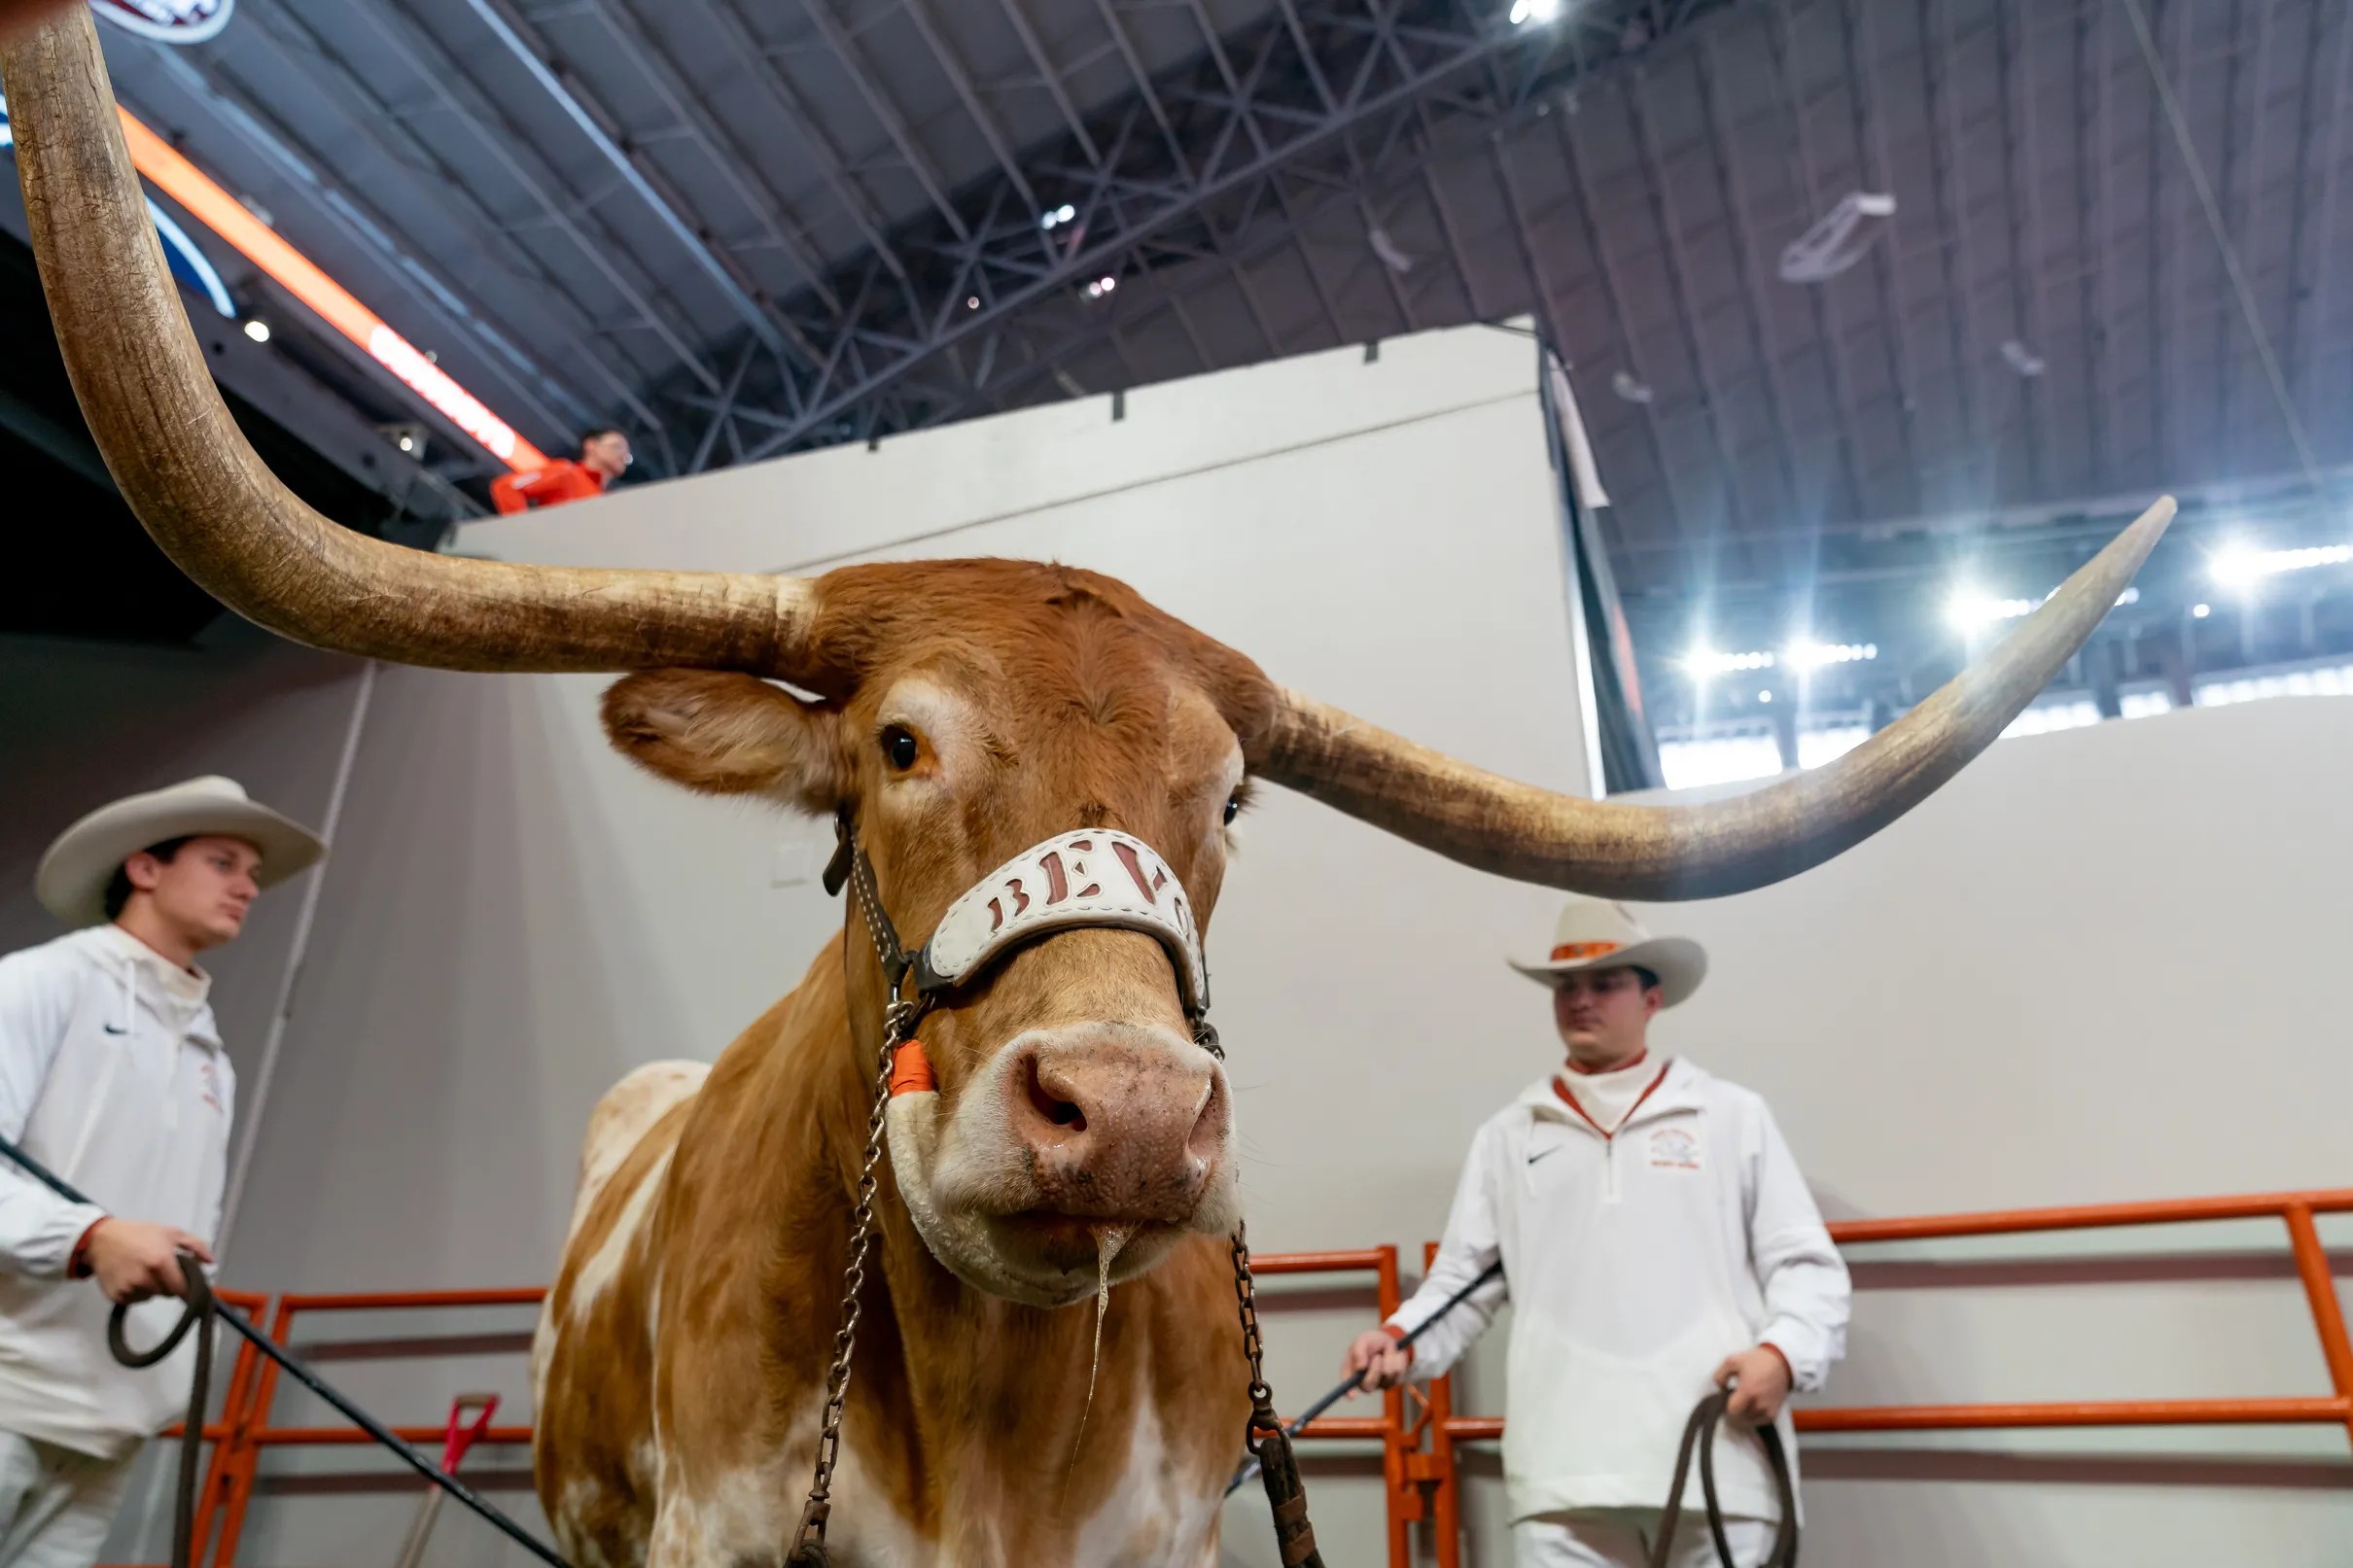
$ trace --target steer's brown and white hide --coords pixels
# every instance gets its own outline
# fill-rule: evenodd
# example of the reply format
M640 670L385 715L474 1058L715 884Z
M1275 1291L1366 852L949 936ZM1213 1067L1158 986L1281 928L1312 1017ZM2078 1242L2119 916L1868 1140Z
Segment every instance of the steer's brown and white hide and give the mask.
M1017 949L944 999L920 1031L939 1084L920 1136L895 1137L885 1158L828 1544L843 1563L1205 1567L1214 1560L1220 1490L1239 1455L1247 1398L1225 1237L1235 1220L1228 1091L1220 1065L1191 1040L1168 953L1136 931L1072 929ZM564 1548L582 1568L696 1568L778 1558L800 1519L832 1347L877 1050L882 983L862 924L821 953L801 984L704 1070L683 1063L643 1067L607 1096L591 1124L571 1237L537 1343L539 1484ZM607 703L615 743L651 767L704 787L755 786L799 800L853 797L884 901L913 945L973 879L1024 846L1082 825L1133 831L1170 860L1205 923L1222 874L1226 817L1241 785L1241 749L1194 644L1117 583L1054 569L970 562L1022 603L1018 634L993 645L924 638L845 714L817 714L755 680L679 674L632 678ZM1115 1252L1098 1359L1096 1288L1107 1245Z

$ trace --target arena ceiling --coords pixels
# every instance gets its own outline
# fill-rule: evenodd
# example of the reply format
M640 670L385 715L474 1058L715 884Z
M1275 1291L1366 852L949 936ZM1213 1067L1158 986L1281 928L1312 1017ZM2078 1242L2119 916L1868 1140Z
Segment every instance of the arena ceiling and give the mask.
M2019 591L2066 567L2128 504L2165 487L2195 497L2191 526L2239 527L2252 505L2286 539L2323 524L2312 500L2353 457L2353 281L2346 281L2353 10L2334 0L240 0L218 37L185 48L105 31L123 101L524 436L553 451L591 422L629 428L650 477L1440 327L1530 316L1569 362L1612 500L1608 541L1647 649L1705 631L1726 646L1783 635L1794 614L1837 637L1879 636L1975 562ZM373 367L307 342L297 321L282 355L374 424L417 420L439 476L474 486L497 465ZM1822 282L1789 282L1782 253L1854 192L1893 198L1857 261ZM231 253L216 257L242 309L299 315Z

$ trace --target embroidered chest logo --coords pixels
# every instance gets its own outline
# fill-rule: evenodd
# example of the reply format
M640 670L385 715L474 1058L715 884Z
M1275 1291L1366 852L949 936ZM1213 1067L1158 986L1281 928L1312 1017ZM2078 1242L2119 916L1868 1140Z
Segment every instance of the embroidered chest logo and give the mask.
M202 1063L200 1074L200 1097L207 1105L216 1112L226 1112L219 1093L219 1080L216 1065L208 1060Z
M1680 1128L1668 1127L1654 1131L1650 1135L1647 1146L1648 1163L1652 1167L1691 1171L1701 1169L1701 1150L1699 1140L1689 1132Z

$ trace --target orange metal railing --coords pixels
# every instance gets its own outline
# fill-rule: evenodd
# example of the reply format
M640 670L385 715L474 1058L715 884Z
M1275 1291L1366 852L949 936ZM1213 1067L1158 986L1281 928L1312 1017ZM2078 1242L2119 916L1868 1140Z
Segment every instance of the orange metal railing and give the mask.
M1301 1430L1302 1438L1369 1440L1381 1442L1387 1549L1390 1568L1411 1568L1411 1525L1425 1516L1421 1491L1408 1483L1408 1435L1404 1420L1405 1398L1401 1390L1388 1390L1383 1396L1382 1415L1375 1417L1318 1417ZM1251 1272L1260 1277L1371 1271L1376 1275L1375 1298L1380 1319L1385 1320L1401 1305L1397 1253L1393 1245L1354 1251L1256 1255L1251 1260Z
M279 1367L265 1363L229 1442L224 1445L223 1484L217 1495L208 1483L204 1506L218 1513L221 1522L215 1568L232 1568L264 1448L287 1446L366 1446L374 1441L355 1426L272 1427L268 1423L278 1390ZM544 1286L478 1290L317 1294L287 1294L280 1297L268 1331L275 1343L290 1345L295 1321L303 1314L500 1307L537 1306L546 1294ZM533 1429L527 1425L491 1426L477 1442L490 1445L529 1445ZM395 1435L411 1444L431 1444L444 1436L440 1426L395 1426ZM204 1536L200 1526L194 1557L201 1564Z
M2353 1347L2314 1217L2353 1210L2353 1189L2198 1200L2036 1209L1835 1223L1830 1231L1841 1246L2267 1218L2282 1221L2329 1374L2332 1394L2274 1398L2065 1402L1805 1409L1795 1414L1800 1431L1872 1432L2173 1425L2325 1424L2353 1429ZM1412 1524L1430 1523L1441 1568L1460 1568L1460 1492L1456 1445L1500 1438L1502 1418L1455 1413L1451 1378L1437 1378L1425 1387L1387 1393L1379 1417L1322 1417L1305 1429L1305 1438L1381 1444L1390 1568L1409 1568ZM231 1568L263 1451L272 1447L365 1445L371 1440L353 1426L270 1426L279 1370L241 1343L219 1418L204 1431L212 1449L196 1516L196 1560L211 1543L215 1568ZM276 1299L268 1335L283 1345L304 1314L538 1305L544 1289L285 1295ZM1396 1250L1387 1248L1265 1255L1252 1260L1260 1276L1370 1272L1376 1307L1385 1319L1401 1300ZM492 1427L482 1442L528 1445L528 1425ZM268 1298L225 1291L221 1297L260 1319ZM404 1440L426 1444L442 1436L440 1427L395 1428Z
M372 1440L353 1426L273 1426L268 1423L278 1390L279 1369L245 1346L236 1364L220 1421L206 1430L215 1446L198 1508L194 1557L202 1564L207 1542L217 1535L213 1568L232 1568L264 1450L274 1447L369 1445ZM1301 1435L1310 1439L1381 1443L1391 1568L1409 1568L1411 1524L1422 1516L1422 1497L1405 1480L1407 1446L1401 1394L1389 1392L1380 1417L1325 1417L1311 1423ZM538 1305L545 1295L544 1287L507 1289L284 1295L278 1299L267 1328L274 1342L290 1345L295 1323L305 1314L419 1310ZM1396 1310L1401 1299L1396 1248L1386 1246L1358 1250L1259 1255L1252 1260L1253 1272L1262 1277L1371 1272L1375 1305L1382 1318ZM492 1426L479 1441L491 1445L529 1445L533 1430L527 1425ZM431 1443L444 1435L440 1426L395 1427L395 1434L411 1443ZM222 1294L260 1318L268 1298Z
M1843 1222L1828 1227L1842 1248L1879 1243L2269 1218L2283 1221L2333 1389L2328 1396L2224 1399L2087 1401L1996 1404L1809 1408L1796 1411L1793 1423L1802 1432L1874 1432L2158 1426L2307 1424L2343 1426L2353 1437L2353 1345L2314 1217L2322 1213L2353 1212L2353 1188L2150 1202L2089 1205ZM1453 1446L1458 1442L1498 1440L1505 1429L1501 1417L1453 1415L1451 1377L1430 1383L1432 1413L1429 1462L1414 1469L1430 1494L1440 1568L1459 1568L1459 1480ZM1436 1247L1425 1248L1424 1269Z

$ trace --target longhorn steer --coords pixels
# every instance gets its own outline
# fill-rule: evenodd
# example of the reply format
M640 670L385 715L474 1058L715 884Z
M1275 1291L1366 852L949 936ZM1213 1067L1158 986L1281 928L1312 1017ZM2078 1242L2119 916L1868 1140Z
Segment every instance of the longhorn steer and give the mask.
M1993 738L2089 635L2160 536L2173 508L2159 502L1981 664L1839 761L1738 799L1694 807L1624 807L1555 795L1459 764L1272 683L1248 661L1096 575L1001 561L855 567L820 578L562 569L423 555L343 531L301 505L254 457L219 400L155 246L85 7L0 47L31 231L70 375L110 470L150 533L195 580L253 620L318 646L447 669L635 671L607 696L606 727L624 753L689 787L849 815L860 827L889 914L916 941L973 879L1033 843L1076 828L1126 829L1163 855L1205 927L1217 900L1226 811L1247 775L1292 787L1461 862L1526 881L1638 899L1720 895L1793 875L1861 840L1924 798ZM1018 948L945 995L923 1028L938 1097L892 1139L846 1431L834 1543L854 1562L1208 1564L1219 1488L1240 1442L1245 1400L1220 1236L1235 1218L1228 1091L1218 1065L1187 1038L1176 969L1150 935L1084 927ZM856 924L708 1071L672 1063L635 1073L598 1108L563 1268L537 1344L542 1495L567 1548L585 1563L701 1568L776 1558L797 1517L832 1334L885 993L874 953ZM1089 1410L1092 1315L1081 1306L1114 1239L1116 1291ZM803 704L760 677L817 694Z

